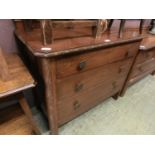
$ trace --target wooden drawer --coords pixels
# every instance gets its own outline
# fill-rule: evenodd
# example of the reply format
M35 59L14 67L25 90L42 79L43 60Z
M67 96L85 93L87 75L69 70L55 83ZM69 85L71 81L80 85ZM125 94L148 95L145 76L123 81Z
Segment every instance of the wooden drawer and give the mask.
M58 100L60 100L66 97L73 96L77 94L82 93L90 89L111 81L115 81L115 80L119 79L120 76L124 76L124 80L126 77L128 72L133 59L134 58L129 58L129 59L122 61L117 62L103 66L99 67L95 69L84 72L71 76L62 79L58 79L57 82L57 96Z
M147 60L144 62L140 64L137 64L133 69L133 71L131 77L132 78L136 76L138 76L145 73L145 72L149 72L150 70L150 72L154 70L155 70L155 58L150 58L152 59Z
M59 125L61 125L93 107L94 106L101 102L105 99L111 96L112 96L120 91L124 83L129 69L132 61L132 58L129 59L123 62L119 61L99 68L82 73L78 75L69 77L63 80L59 80L57 81L58 89L58 117ZM77 92L76 90L75 92L75 87L78 82L83 84L83 88Z
M124 76L121 76L119 79L112 81L109 80L107 83L103 83L102 85L95 87L84 92L78 94L72 97L68 97L64 99L59 101L57 106L58 108L58 119L59 125L61 125L71 120L82 113L87 111L107 98L116 94L120 89L124 80Z
M72 56L66 56L68 57L59 58L57 61L56 66L57 74L56 72L57 78L65 77L69 75L70 75L84 71L101 66L107 64L115 62L121 60L126 59L135 55L139 46L139 42L135 42L137 43L132 43L115 47L103 49L99 49L95 51L91 51L88 53L84 53Z

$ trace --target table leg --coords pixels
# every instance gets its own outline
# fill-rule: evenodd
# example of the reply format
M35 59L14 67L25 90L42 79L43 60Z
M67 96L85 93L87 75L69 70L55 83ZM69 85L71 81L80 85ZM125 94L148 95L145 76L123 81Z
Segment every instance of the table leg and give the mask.
M38 127L37 126L33 119L33 116L30 108L25 98L23 93L19 93L21 94L18 96L19 103L24 112L28 118L32 126L32 127L36 134L41 134Z

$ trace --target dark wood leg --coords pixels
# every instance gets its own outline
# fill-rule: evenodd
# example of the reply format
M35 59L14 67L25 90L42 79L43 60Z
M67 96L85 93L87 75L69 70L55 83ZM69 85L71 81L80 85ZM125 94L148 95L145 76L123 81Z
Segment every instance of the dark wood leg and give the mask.
M119 30L119 38L121 38L123 33L124 27L126 20L125 19L121 19Z
M112 25L114 21L114 19L110 19L108 25L108 30L110 30Z
M142 34L142 31L144 23L144 21L146 20L142 19L140 21L139 34Z
M19 103L24 112L28 118L32 126L32 127L36 134L41 134L38 127L37 126L33 119L33 116L30 108L25 98L23 93L20 93L18 97Z
M58 134L58 125L57 112L56 95L56 80L55 65L55 61L53 60L50 61L50 59L44 58L41 59L42 63L40 64L42 64L42 68L44 77L45 85L45 99L48 116L49 126L51 132L52 130L52 134Z

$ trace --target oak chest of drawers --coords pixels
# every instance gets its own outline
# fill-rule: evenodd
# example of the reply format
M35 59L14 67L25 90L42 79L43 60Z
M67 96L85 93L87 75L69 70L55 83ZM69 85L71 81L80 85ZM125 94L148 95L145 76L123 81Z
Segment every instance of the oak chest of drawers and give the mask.
M117 97L122 89L125 83L128 76L129 71L137 54L142 37L139 36L135 37L117 38L117 35L113 35L109 36L110 42L104 42L107 36L105 35L97 40L93 38L89 37L85 37L81 38L60 40L51 45L46 46L42 46L40 42L32 39L32 38L23 32L16 31L16 36L18 44L19 45L21 54L29 61L29 68L40 85L41 78L44 85L40 90L40 96L43 96L44 100L44 103L49 123L49 127L53 134L58 134L58 127L69 121L105 100L107 98L112 96Z

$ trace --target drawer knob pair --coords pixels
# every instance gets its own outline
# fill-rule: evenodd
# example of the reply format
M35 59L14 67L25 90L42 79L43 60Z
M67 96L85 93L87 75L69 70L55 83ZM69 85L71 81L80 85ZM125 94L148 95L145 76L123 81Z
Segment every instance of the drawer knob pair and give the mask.
M75 101L73 104L74 111L75 110L76 110L80 108L80 104L79 101Z
M84 85L81 83L77 83L79 84L75 84L75 92L80 92L78 91L82 90Z
M80 62L77 68L79 71L83 70L86 66L87 62L86 64L86 61L81 61L83 62Z

